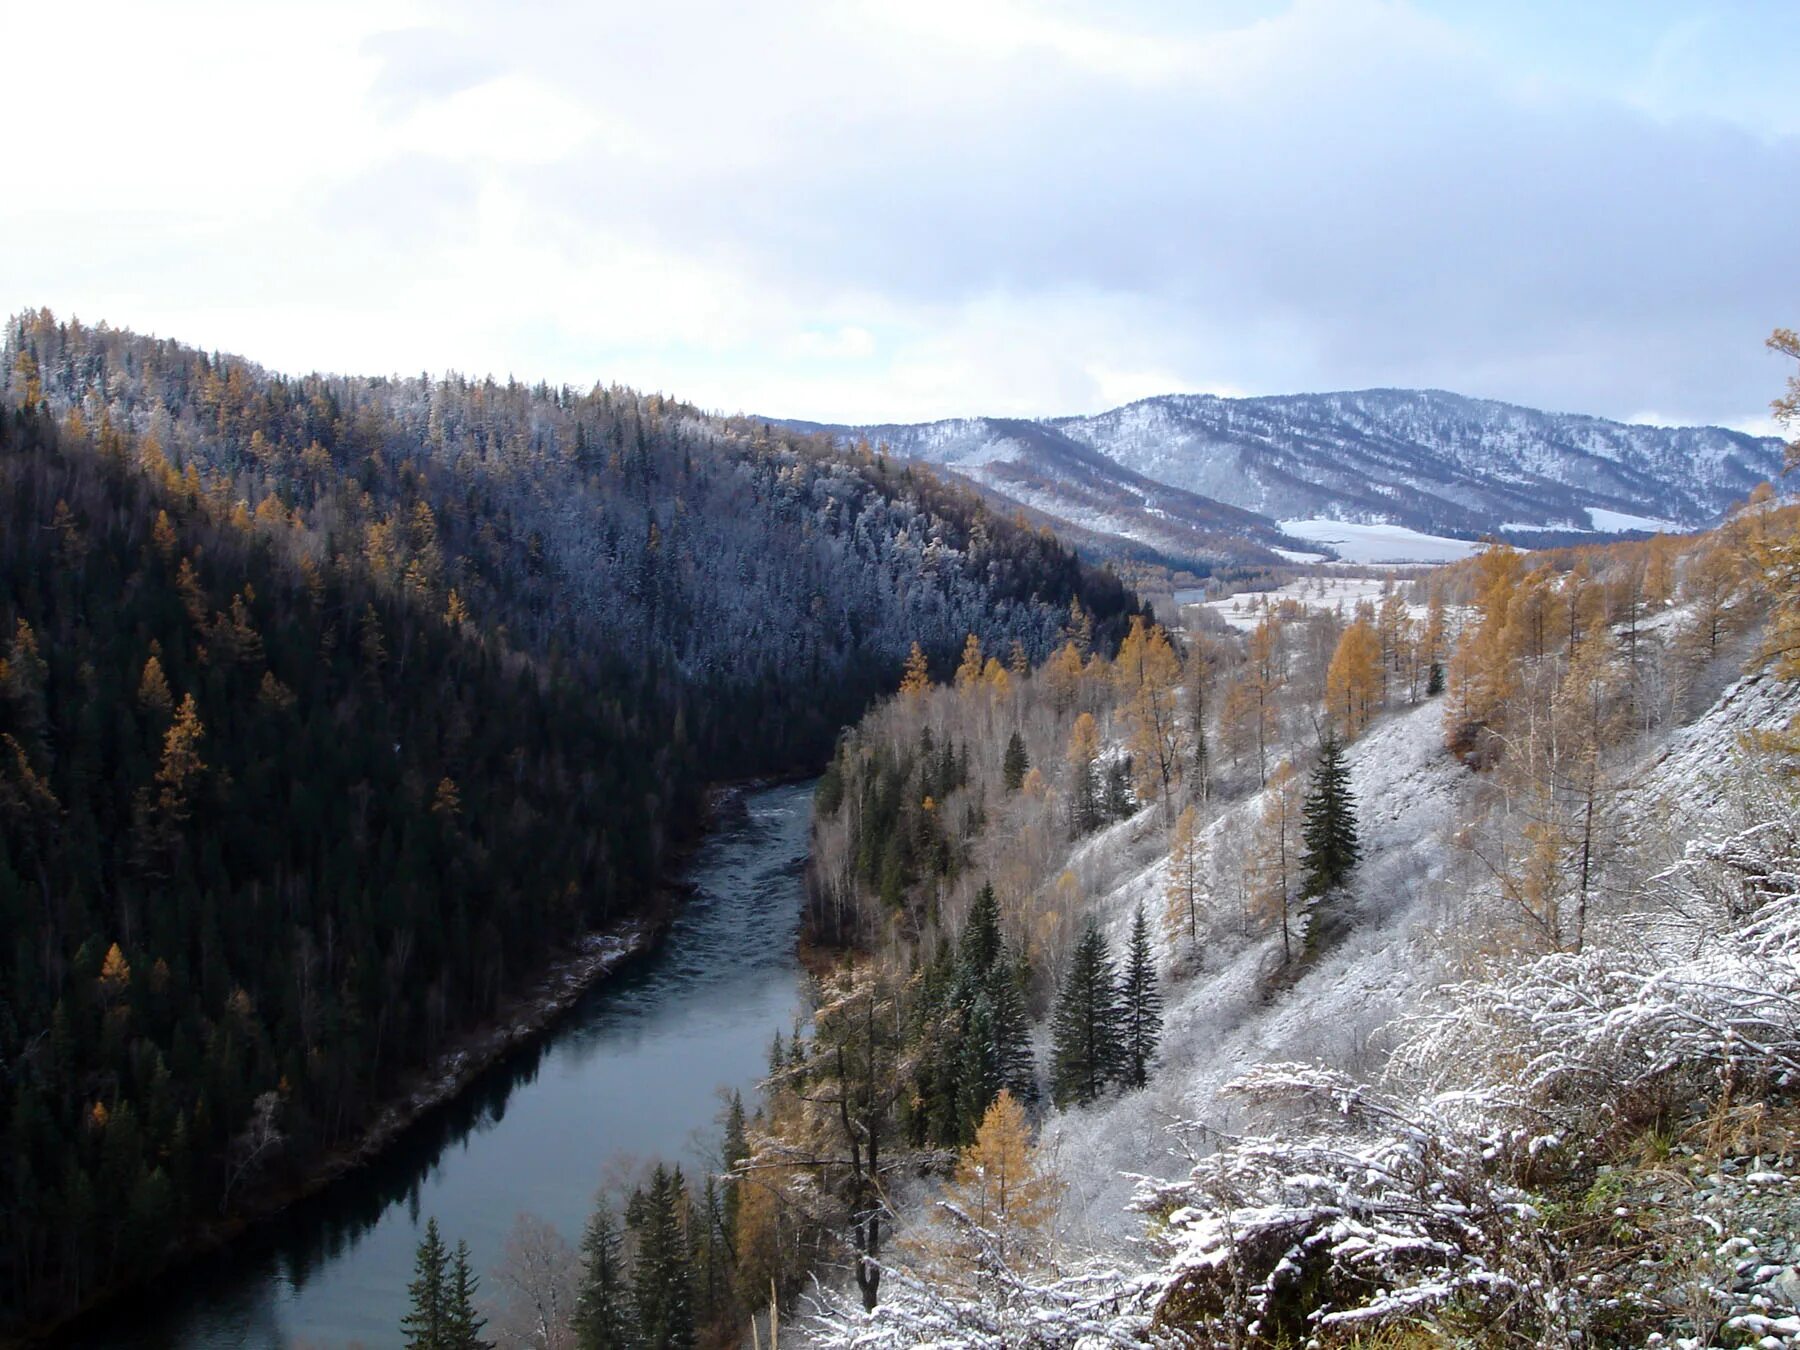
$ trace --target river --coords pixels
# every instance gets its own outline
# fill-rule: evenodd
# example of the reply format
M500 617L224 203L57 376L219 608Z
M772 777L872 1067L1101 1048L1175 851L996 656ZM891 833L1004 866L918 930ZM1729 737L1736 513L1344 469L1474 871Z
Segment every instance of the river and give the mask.
M460 1100L414 1127L380 1158L251 1233L231 1251L190 1264L79 1328L69 1343L120 1350L222 1350L241 1347L383 1347L398 1344L415 1247L432 1215L449 1241L467 1239L476 1271L485 1274L498 1260L507 1233L519 1212L535 1213L577 1243L598 1187L659 1156L697 1168L716 1138L724 1091L750 1089L764 1068L772 1034L789 1029L802 998L796 948L810 817L811 783L748 791L727 808L682 872L695 889L659 951L592 989L546 1036L481 1077Z

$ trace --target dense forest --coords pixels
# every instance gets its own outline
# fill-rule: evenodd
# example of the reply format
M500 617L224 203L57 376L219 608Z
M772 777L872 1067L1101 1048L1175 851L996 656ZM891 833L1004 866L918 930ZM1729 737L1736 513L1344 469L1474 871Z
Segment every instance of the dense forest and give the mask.
M393 1089L583 934L645 908L672 846L696 829L707 781L814 765L872 690L892 685L910 641L948 660L969 631L1043 653L1075 604L1115 634L1133 605L1123 588L1042 533L993 516L974 497L877 457L711 418L656 396L445 380L292 379L169 343L31 314L8 325L0 430L0 841L0 1287L10 1326L51 1319L160 1264L194 1228L280 1194L330 1151L352 1144Z
M1050 533L995 514L970 490L938 480L926 470L755 421L719 419L660 395L467 379L282 377L239 359L38 313L12 322L0 384L8 400L142 438L149 472L193 476L264 525L289 556L324 564L341 554L364 562L377 579L438 607L455 591L459 614L550 667L603 676L609 660L640 670L683 715L684 733L720 772L762 773L778 760L800 768L824 761L841 725L889 687L913 640L947 668L971 631L995 646L1018 638L1035 660L1047 653L1072 598L1080 597L1103 642L1117 642L1134 602L1112 574L1086 567Z

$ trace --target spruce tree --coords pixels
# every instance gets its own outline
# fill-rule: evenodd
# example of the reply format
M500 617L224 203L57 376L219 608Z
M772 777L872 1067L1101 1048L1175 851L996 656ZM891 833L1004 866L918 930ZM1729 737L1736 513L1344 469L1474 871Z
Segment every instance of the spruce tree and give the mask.
M407 1350L450 1350L451 1344L448 1335L448 1301L447 1281L448 1259L434 1216L428 1220L425 1235L415 1250L415 1277L408 1285L410 1308L401 1323Z
M738 1212L741 1206L741 1181L734 1176L735 1169L748 1158L750 1151L747 1135L747 1120L740 1091L734 1090L728 1107L721 1149L721 1162L725 1178L721 1206L721 1219L725 1232L732 1233L736 1232Z
M688 1350L695 1342L690 1256L683 1223L686 1208L685 1189L681 1171L657 1164L648 1191L635 1196L627 1218L636 1231L638 1242L634 1271L634 1312L639 1344L649 1350Z
M1161 1003L1144 911L1140 904L1135 913L1127 958L1121 981L1120 996L1123 1048L1122 1079L1127 1087L1138 1088L1145 1085L1154 1060L1162 1027Z
M1003 781L1007 793L1019 791L1030 768L1029 759L1020 733L1015 730L1008 741L1003 762Z
M1355 812L1342 745L1333 728L1327 727L1304 801L1302 835L1304 847L1300 861L1302 872L1301 896L1310 899L1321 897L1344 883L1360 858Z
M958 1080L957 1111L959 1143L972 1140L990 1104L1004 1085L996 1053L992 1004L985 990L977 993L973 1003L964 1016Z
M1114 967L1104 936L1091 917L1078 943L1053 1015L1052 1091L1056 1105L1086 1104L1096 1100L1117 1074L1122 1054Z
M444 1289L445 1303L445 1345L448 1350L492 1350L492 1343L482 1338L480 1334L487 1320L476 1312L474 1297L478 1281L471 1271L467 1242L459 1240L451 1259Z
M991 884L985 884L975 898L961 936L958 955L958 1003L967 1008L985 987L990 971L1002 955L1003 948L997 899Z
M1038 1096L1037 1076L1030 1038L1030 1020L1021 979L1021 962L1009 959L1004 954L990 972L988 995L993 1015L993 1043L1000 1085L1022 1104L1034 1103Z
M574 1324L579 1350L622 1350L634 1343L631 1293L625 1266L622 1236L607 1205L601 1201L590 1218L581 1243L583 1268Z

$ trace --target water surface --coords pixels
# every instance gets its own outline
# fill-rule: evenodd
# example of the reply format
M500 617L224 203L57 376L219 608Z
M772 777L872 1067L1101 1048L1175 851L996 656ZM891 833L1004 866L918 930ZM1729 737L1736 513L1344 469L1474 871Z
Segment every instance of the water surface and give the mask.
M791 1024L801 999L795 954L812 787L805 783L744 793L742 811L728 810L683 872L695 888L660 952L591 991L547 1036L481 1077L464 1097L411 1130L386 1154L246 1238L235 1251L181 1269L77 1332L71 1344L122 1350L234 1350L239 1347L380 1347L398 1344L414 1250L428 1217L435 1216L448 1240L467 1239L478 1273L492 1268L518 1212L534 1212L577 1242L598 1186L644 1160L661 1156L697 1169L714 1145L723 1089L749 1089L764 1067L770 1037Z

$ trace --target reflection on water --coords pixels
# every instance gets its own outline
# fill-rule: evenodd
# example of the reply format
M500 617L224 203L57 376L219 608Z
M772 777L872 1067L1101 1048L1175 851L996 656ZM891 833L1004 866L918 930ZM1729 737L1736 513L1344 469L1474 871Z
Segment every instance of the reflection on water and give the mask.
M414 1251L426 1218L435 1215L448 1238L468 1240L478 1272L492 1267L517 1213L536 1212L576 1242L600 1181L637 1159L672 1156L694 1168L714 1135L723 1089L750 1087L761 1070L772 1033L792 1022L800 997L795 952L812 789L810 783L744 793L742 811L729 811L685 871L695 889L662 950L593 991L545 1038L489 1072L456 1102L418 1125L382 1157L248 1237L233 1251L186 1268L71 1335L69 1345L149 1350L396 1345Z

